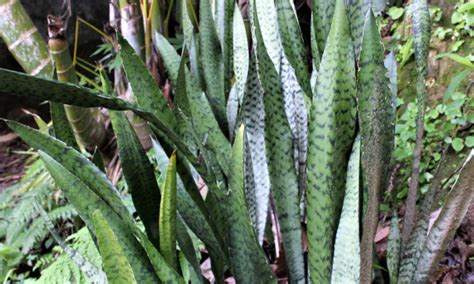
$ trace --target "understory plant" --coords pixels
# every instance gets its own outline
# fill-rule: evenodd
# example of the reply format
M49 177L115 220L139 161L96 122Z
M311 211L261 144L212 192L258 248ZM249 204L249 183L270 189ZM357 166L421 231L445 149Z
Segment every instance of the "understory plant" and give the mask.
M214 279L221 284L227 275L232 275L238 283L275 283L276 279L262 245L265 241L283 249L290 283L370 283L373 277L373 240L376 230L381 196L389 185L395 129L396 80L389 80L397 70L392 56L392 64L384 64L384 49L371 3L362 0L312 1L311 40L310 63L293 2L288 0L250 0L245 11L246 19L235 2L200 0L197 13L189 0L178 4L184 38L182 46L178 52L165 36L156 31L145 37L157 52L166 71L171 89L164 93L128 38L117 35L117 41L109 42L117 48L134 100L128 101L120 99L105 73L101 73L99 89L92 89L65 82L37 78L16 72L0 69L0 92L33 97L78 107L100 107L107 108L116 139L122 170L136 210L136 218L130 214L117 189L101 170L78 150L57 138L12 121L5 121L24 141L36 149L49 172L84 222L94 239L102 259L101 268L98 263L79 266L91 277L104 271L110 283L205 282L200 269L200 252L194 239L200 239L209 255ZM417 101L416 136L403 237L401 241L393 234L389 269L392 283L426 282L452 231L459 223L473 195L468 186L473 182L471 153L465 160L451 194L446 199L439 218L426 238L425 213L415 217L426 95L427 55L430 33L427 1L415 0L413 6L415 59L417 63ZM153 167L124 111L131 111L146 122L155 136L154 149L160 171L165 177L162 185L157 181ZM203 193L197 185L206 184L207 191ZM266 227L271 226L275 231L269 236Z

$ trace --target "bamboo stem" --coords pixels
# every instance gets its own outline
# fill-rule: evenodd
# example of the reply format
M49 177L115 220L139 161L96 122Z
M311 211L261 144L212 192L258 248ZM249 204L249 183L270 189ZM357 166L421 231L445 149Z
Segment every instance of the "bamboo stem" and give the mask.
M45 42L29 17L19 0L0 0L0 36L7 46L9 50L23 69L28 73L35 76L46 77L51 77L53 70L46 43Z
M72 127L77 140L88 149L92 149L97 146L100 147L104 144L107 132L104 126L99 119L98 115L94 116L92 110L88 108L82 108L73 106L65 105L66 115ZM58 80L76 84L79 82L73 62L69 52L68 44L65 38L63 27L63 22L59 18L52 16L48 16L48 28L49 38L48 42L50 53L55 64Z

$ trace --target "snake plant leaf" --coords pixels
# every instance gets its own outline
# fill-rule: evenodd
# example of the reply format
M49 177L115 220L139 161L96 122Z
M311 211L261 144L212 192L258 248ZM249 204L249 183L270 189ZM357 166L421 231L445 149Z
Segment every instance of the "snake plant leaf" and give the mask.
M471 150L462 168L458 178L453 188L447 197L439 216L433 225L426 240L413 280L415 283L425 283L434 272L441 258L444 254L450 241L458 228L467 212L472 200L474 199L474 189L472 185L474 184L474 150Z
M137 283L133 273L133 271L123 249L114 232L99 210L96 210L92 216L96 233L98 249L101 255L104 270L107 275L108 282L112 284L127 283Z
M313 28L318 50L321 54L325 50L326 40L329 35L333 19L336 1L330 0L312 0L312 14Z
M210 104L218 122L225 123L226 119L225 110L226 112L226 95L224 87L224 68L223 49L220 44L218 36L216 31L211 9L210 0L204 0L199 2L200 30L199 36L200 38L200 55L203 73L206 85L206 94ZM226 125L220 125L223 130L226 129Z
M160 231L160 250L168 264L174 269L178 268L177 260L176 245L176 190L176 153L173 153L170 158L168 167L165 178L163 189L163 194L160 205L159 225Z
M353 41L353 45L355 54L355 58L358 63L362 45L365 23L367 19L369 8L374 0L345 0L346 7L348 15L350 28Z
M411 234L415 222L418 182L420 171L420 166L421 160L424 129L424 118L426 106L426 97L427 95L426 80L428 73L428 62L427 64L430 40L430 31L431 27L430 22L429 8L426 0L415 0L412 5L413 17L413 30L414 38L415 60L417 73L416 86L416 90L417 94L416 99L417 108L416 129L416 137L415 146L413 152L413 161L408 194L406 204L406 213L405 211L402 239L402 247L407 243Z
M428 234L431 212L438 207L439 201L445 198L444 197L442 186L444 180L449 179L453 173L459 170L458 164L462 166L464 159L458 155L455 155L449 151L445 150L439 162L435 173L433 177L430 181L430 185L428 190L423 197L422 202L417 213L416 223L412 233L408 242L405 246L400 263L400 276L401 282L410 282L413 278L416 271L418 262L420 258Z
M293 2L289 0L277 0L276 3L278 21L280 28L280 36L284 52L289 62L294 69L295 74L299 84L307 97L312 98L312 92L309 81L310 77L307 64L307 53L305 48L301 31L293 4Z
M202 240L207 247L216 255L218 255L221 259L225 259L225 256L221 248L219 239L214 232L208 216L209 215L206 206L200 196L191 193L187 191L187 188L179 174L177 180L177 204L178 212L185 222L198 238ZM161 147L156 141L152 140L156 158L158 166L161 172L166 172L169 162L169 158Z
M0 68L0 93L7 93L22 97L34 97L43 100L48 100L76 106L87 107L95 107L99 106L117 110L123 110L133 108L132 104L116 98L105 96L93 90L83 87L74 84L47 79L38 78L22 73Z
M278 19L276 7L274 1L266 0L262 0L260 1L255 1L254 10L256 15L252 15L253 21L260 23L258 28L254 23L253 29L259 29L261 34L261 38L258 44L266 48L266 52L268 56L273 64L277 73L280 69L280 64L282 48L278 28Z
M194 129L202 146L210 150L215 156L224 173L227 174L227 165L231 149L230 144L220 128L216 119L212 114L211 103L206 97L204 93L200 90L195 79L190 76L186 76L186 86L189 103L191 110ZM161 55L173 86L177 86L177 78L180 60L179 56L169 42L160 33L154 33L155 41L158 49Z
M153 243L158 246L159 242L159 230L156 221L159 217L159 209L157 205L160 203L160 191L157 184L153 168L132 126L123 112L115 111L108 111L117 142L118 153L124 177L127 183L133 202L138 214L144 225L148 236Z
M154 282L158 280L154 270L144 250L133 234L132 229L136 225L132 224L127 224L123 218L115 213L111 207L106 203L102 197L95 193L89 185L81 178L77 176L78 171L71 171L65 167L58 160L42 151L39 151L40 156L49 172L54 179L57 185L63 189L65 195L75 208L88 227L93 232L95 232L93 221L93 214L96 209L100 210L116 234L118 240L124 245L123 249L126 256L129 261L136 279L139 282ZM90 179L96 180L101 179L97 174Z
M308 130L308 112L305 103L305 95L295 76L295 71L288 61L286 57L282 54L280 74L281 78L285 109L295 144L294 151L295 168L297 169L299 186L300 193L304 192L306 187L306 162L307 158ZM309 98L307 103L310 104Z
M145 234L138 230L134 232L137 239L145 250L152 265L157 275L162 282L167 283L174 283L185 284L183 279L175 270L170 267L164 258L146 236Z
M72 129L69 123L63 104L52 102L50 104L51 121L53 122L54 136L60 140L65 142L66 144L78 149L77 142Z
M236 3L235 5L233 19L233 62L234 60L233 70L235 75L237 94L240 103L242 103L245 87L249 70L249 49L248 44L247 33L243 19L240 10Z
M278 31L273 32L277 26L276 17L272 19L272 15L276 16L276 11L272 1L264 1L258 0L251 3L252 22L258 61L258 74L264 91L265 129L266 154L268 163L272 193L275 201L277 215L279 219L287 264L289 269L290 282L295 283L303 282L305 278L300 219L298 183L293 156L294 152L294 144L290 126L284 108L284 101L280 77L278 73L280 64L281 53L273 54L273 48L278 48ZM273 27L268 26L275 23Z
M156 83L150 72L142 60L135 52L128 42L122 38L119 39L120 49L119 55L122 60L124 70L138 105L148 112L154 114L159 120L173 130L175 123L173 113L169 107L167 102L160 89Z
M45 222L47 228L53 238L56 242L66 254L71 261L95 284L106 284L107 282L106 274L93 263L92 263L80 253L65 242L56 229L54 224L50 217L44 208L36 201L34 204L35 210L39 212L40 215Z
M322 58L316 85L316 90L310 115L309 130L308 162L307 166L308 178L307 202L309 260L310 277L313 283L328 283L331 279L331 272L333 244L344 196L346 172L347 165L355 134L356 110L356 79L350 31L343 0L338 0L335 9L333 22Z
M358 85L359 121L361 137L361 150L363 175L367 184L368 196L367 207L364 214L363 228L361 246L361 283L371 282L372 274L373 242L378 222L378 210L382 192L388 185L390 170L391 159L394 146L395 130L395 114L392 104L391 92L389 86L389 81L385 74L387 72L384 66L384 51L374 14L369 10L363 34L363 40L360 58L360 68L358 74Z
M387 70L387 75L385 75L389 78L390 84L390 88L392 100L392 107L396 112L397 102L397 95L398 91L397 80L398 76L397 67L397 63L396 59L395 54L392 50L385 58L384 61L384 65Z
M229 236L229 251L232 269L235 278L238 283L267 283L271 281L273 277L263 251L258 242L250 221L250 216L247 210L244 192L243 154L244 132L244 128L242 125L237 132L232 152L232 158L229 162L229 167L232 173L229 177L229 188L226 198L226 212L228 224L230 225L228 232Z
M123 204L119 194L116 189L107 178L105 174L90 161L85 158L81 153L58 140L39 131L12 121L6 121L7 125L25 142L35 149L43 151L54 159L70 172L73 173L88 186L121 218L128 224L134 224L133 220L124 204Z
M104 107L114 110L131 110L138 115L152 124L158 132L162 134L176 146L178 150L190 160L193 164L197 164L197 159L194 154L176 133L152 114L143 110L135 105L114 97L106 96L93 90L72 84L50 80L37 78L26 74L3 69L0 68L0 94L6 93L16 95L22 97L33 97L44 100L48 100L65 104L83 107Z
M229 135L232 141L233 139L234 133L237 123L239 106L241 106L243 101L249 66L249 51L246 28L239 8L236 3L235 5L233 19L233 68L235 76L235 83L231 89L227 103L227 114L229 129Z
M222 41L221 45L223 49L224 78L224 88L225 94L229 94L231 87L231 82L233 75L233 41L234 37L233 33L234 27L233 18L235 14L234 11L237 10L240 14L240 8L239 10L234 1L222 0L218 0L224 2L222 5L224 9L223 20L224 18L223 28L223 32Z
M201 271L200 264L196 251L200 253L195 246L192 238L189 233L188 228L185 223L181 216L177 213L176 226L176 236L180 251L178 259L181 267L183 267L182 263L181 256L184 256L186 260L190 267L190 274L192 275L194 283L203 283L203 279ZM184 272L183 277L184 279Z
M319 51L315 28L314 19L314 13L313 11L311 17L310 38L311 51L312 59L312 64L313 70L311 76L311 87L313 94L315 91L315 82L313 86L313 78L315 78L315 73L316 75L318 68L319 70L321 56L321 52Z
M180 7L181 25L182 28L186 46L190 46L191 44L191 38L193 35L194 29L188 9L187 0L180 0L179 3L178 7Z
M338 227L335 241L331 283L359 283L360 257L360 247L359 234L360 230L359 225L360 208L359 204L360 200L359 180L360 174L360 139L358 135L354 143L348 166L347 173L346 186L344 199L341 216Z
M400 264L400 247L401 239L400 237L399 218L396 210L394 210L390 225L390 230L388 238L387 257L387 265L390 279L390 283L398 283L398 276Z
M246 146L244 160L245 189L248 209L251 213L251 218L256 231L259 243L263 242L269 207L270 189L270 179L266 155L265 140L265 116L263 98L263 90L258 77L255 54L256 53L252 52L247 80L245 93L243 101L242 114L246 133L245 138Z

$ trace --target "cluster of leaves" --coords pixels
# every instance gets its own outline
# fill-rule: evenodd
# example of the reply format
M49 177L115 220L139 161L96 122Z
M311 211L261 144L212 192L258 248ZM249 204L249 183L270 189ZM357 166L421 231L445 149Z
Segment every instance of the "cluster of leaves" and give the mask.
M271 194L275 204L272 213L278 219L290 282L305 282L308 275L305 269L301 220L306 223L305 204L307 209L309 276L312 282L370 282L372 277L373 239L377 225L380 194L387 185L394 137L394 100L396 84L385 76L384 52L374 14L363 1L314 2L312 30L312 76L306 63L306 53L295 11L290 1L255 0L248 4L252 42L250 49L242 15L233 2L222 1L212 9L209 0L199 2L199 26L184 15L195 11L182 0L184 45L182 57L162 34L153 33L153 43L159 52L173 89L173 95L168 101L143 62L126 40L119 39L121 63L136 99L132 103L116 98L106 77L102 76L99 90L38 78L0 69L0 92L11 92L21 96L33 96L59 103L81 107L103 107L108 109L115 135L124 176L141 224L130 213L118 190L98 167L80 152L52 136L11 121L6 122L22 139L36 149L49 172L83 220L95 241L103 263L90 262L65 248L88 279L102 279L103 270L110 282L125 283L177 282L204 282L199 267L199 253L193 234L204 243L211 260L214 277L221 282L228 271L241 283L276 281L262 248ZM407 251L418 253L413 257L400 250L392 250L390 273L395 282L400 268L401 281L426 279L439 252L433 253L432 246L446 244L446 229L458 224L448 220L452 214L461 215L467 199L460 194L450 198L433 233L425 238L424 215ZM424 112L426 61L429 39L429 19L426 1L415 1L413 42L418 70L418 118ZM160 171L167 174L162 185L158 182L152 165L123 110L130 110L146 121L160 141L154 149ZM196 176L204 180L209 189L204 199L197 190ZM463 192L469 177L464 171L456 192ZM446 109L440 110L444 116L454 116ZM473 161L468 159L467 168L472 169ZM455 102L458 96L446 98ZM421 277L414 274L418 267Z

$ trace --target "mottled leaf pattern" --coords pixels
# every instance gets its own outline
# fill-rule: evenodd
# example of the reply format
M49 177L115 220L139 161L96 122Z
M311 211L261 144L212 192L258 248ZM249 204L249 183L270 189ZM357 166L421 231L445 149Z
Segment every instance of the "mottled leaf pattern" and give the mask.
M226 100L224 86L224 73L223 50L220 44L213 18L211 9L210 0L204 0L199 2L200 26L200 31L199 35L200 39L200 56L203 69L202 69L206 84L206 95L211 105L218 122L223 123L227 122L225 113L226 107ZM222 129L226 129L225 125L221 125Z
M347 13L348 13L349 23L351 30L351 34L353 42L353 47L355 54L355 59L359 62L359 58L363 40L365 23L367 19L368 11L372 0L345 0Z
M96 233L98 249L101 255L104 270L107 275L107 278L110 284L129 283L137 283L134 276L132 269L122 248L122 246L119 242L115 234L110 226L99 210L96 210L92 216Z
M203 201L199 196L194 196L186 191L187 189L179 175L177 178L177 207L180 214L186 223L195 234L209 247L218 251L220 250L219 243L214 234L208 219L208 214ZM157 160L158 166L161 172L165 172L168 166L169 160L161 146L155 141L153 141L153 148L155 151L155 156Z
M346 184L345 195L340 219L335 241L331 283L359 283L360 257L360 247L359 234L360 230L359 226L360 206L359 207L360 199L359 181L360 173L360 140L358 136L354 143L348 166Z
M380 198L384 189L388 186L391 158L394 145L395 129L395 113L392 105L391 92L389 86L389 81L385 74L387 72L384 66L383 47L374 15L371 10L365 24L358 76L358 83L359 121L361 137L361 145L362 167L364 179L367 185L368 195L367 207L364 213L363 229L361 245L361 283L367 283L372 279L372 268L373 240L377 229Z
M76 209L81 217L92 232L95 232L92 217L94 211L100 210L109 224L113 229L120 243L124 244L123 250L125 255L131 266L137 281L151 281L153 282L158 280L152 266L140 244L137 241L131 230L132 225L129 225L106 204L103 199L92 190L85 182L74 175L77 172L71 172L66 168L57 160L40 150L40 156L49 172L55 180L56 184L62 188L66 196Z
M60 141L39 131L12 121L7 121L7 125L24 141L34 148L42 151L50 156L70 172L75 174L109 206L125 222L129 224L133 224L133 220L124 204L123 204L118 192L108 179L105 174L79 152Z
M330 31L334 12L335 6L336 1L332 0L312 0L312 15L313 27L315 38L317 43L317 47L320 53L325 50L326 41Z
M281 74L282 89L286 113L294 140L294 153L295 167L297 170L300 193L305 191L306 185L306 165L307 155L308 133L308 112L305 103L304 93L295 77L295 71L289 63L286 57L282 54L280 74Z
M115 111L110 110L109 114L117 142L117 147L123 174L128 186L128 189L132 197L133 202L138 214L144 225L148 236L153 243L158 246L159 233L156 225L156 221L159 216L159 209L156 205L160 203L160 192L156 181L153 167L149 161L147 155L140 142L132 126L123 112Z
M232 224L229 228L228 232L229 236L229 251L232 268L235 278L238 283L268 283L273 277L268 265L263 251L258 242L254 231L251 225L250 218L245 202L244 189L243 157L244 127L241 126L236 135L229 167L232 173L229 177L229 188L226 198L226 213L228 224Z
M166 100L151 74L142 60L134 51L127 41L121 39L120 44L120 56L123 62L124 69L138 105L147 111L155 115L162 123L166 124L169 128L173 129L175 123L173 114L167 104Z
M307 64L307 55L301 31L293 5L292 1L288 0L277 0L276 2L278 21L280 28L280 33L283 49L288 61L294 69L295 74L299 84L307 97L312 97L312 91L310 87L310 77Z
M402 246L403 248L410 236L415 222L417 194L422 152L422 147L424 127L424 116L425 112L427 91L426 86L426 78L428 74L428 68L427 63L430 39L430 20L428 4L426 0L415 0L412 5L413 17L413 29L414 37L415 59L417 72L416 87L417 94L416 101L417 107L416 130L416 137L415 146L413 152L413 158L412 171L409 184L409 190L406 203L406 214L405 212L402 240Z
M442 210L432 227L429 233L422 252L413 280L414 283L423 283L428 282L429 278L435 271L441 258L444 254L448 246L449 242L453 237L467 212L472 200L474 199L474 150L471 150L464 164L457 181L444 203ZM400 278L398 283L406 283L400 282Z
M400 264L400 249L401 239L400 237L399 218L397 213L395 209L390 224L390 230L388 238L387 257L387 265L390 278L390 283L394 284L397 283Z
M176 167L176 153L173 153L170 158L165 178L160 206L159 217L160 239L160 250L167 263L176 270L178 269L176 249L176 195L177 188Z
M336 6L333 22L321 63L316 85L316 90L311 110L309 126L308 169L308 206L307 210L308 220L308 235L310 276L313 283L329 283L331 278L331 271L333 244L344 196L346 169L349 156L355 134L356 110L356 83L354 61L354 55L351 49L350 31L343 0L338 0Z
M211 106L204 93L200 91L194 79L187 76L186 85L187 93L192 115L193 123L196 134L203 147L207 148L213 152L221 167L224 173L227 173L227 162L229 158L231 148L229 143L218 125L216 118L212 115ZM164 61L165 66L170 75L170 79L175 87L179 67L180 58L174 49L162 35L156 33L155 36L158 50L159 50Z
M273 54L279 43L278 31L274 32L276 24L276 11L272 1L268 0L260 1L251 2L252 23L255 35L258 64L258 73L264 92L265 124L265 138L272 193L275 200L277 215L279 219L287 264L289 268L290 282L295 283L303 282L305 277L301 235L298 182L293 160L294 144L290 126L284 108L283 94L280 77L278 73L280 62L281 54Z
M244 170L245 176L245 187L247 203L254 226L256 230L259 243L263 243L264 232L267 219L269 204L270 184L265 145L265 117L263 99L263 91L258 78L255 54L252 53L249 70L243 102L242 114L245 125L245 154L244 158L245 164Z

